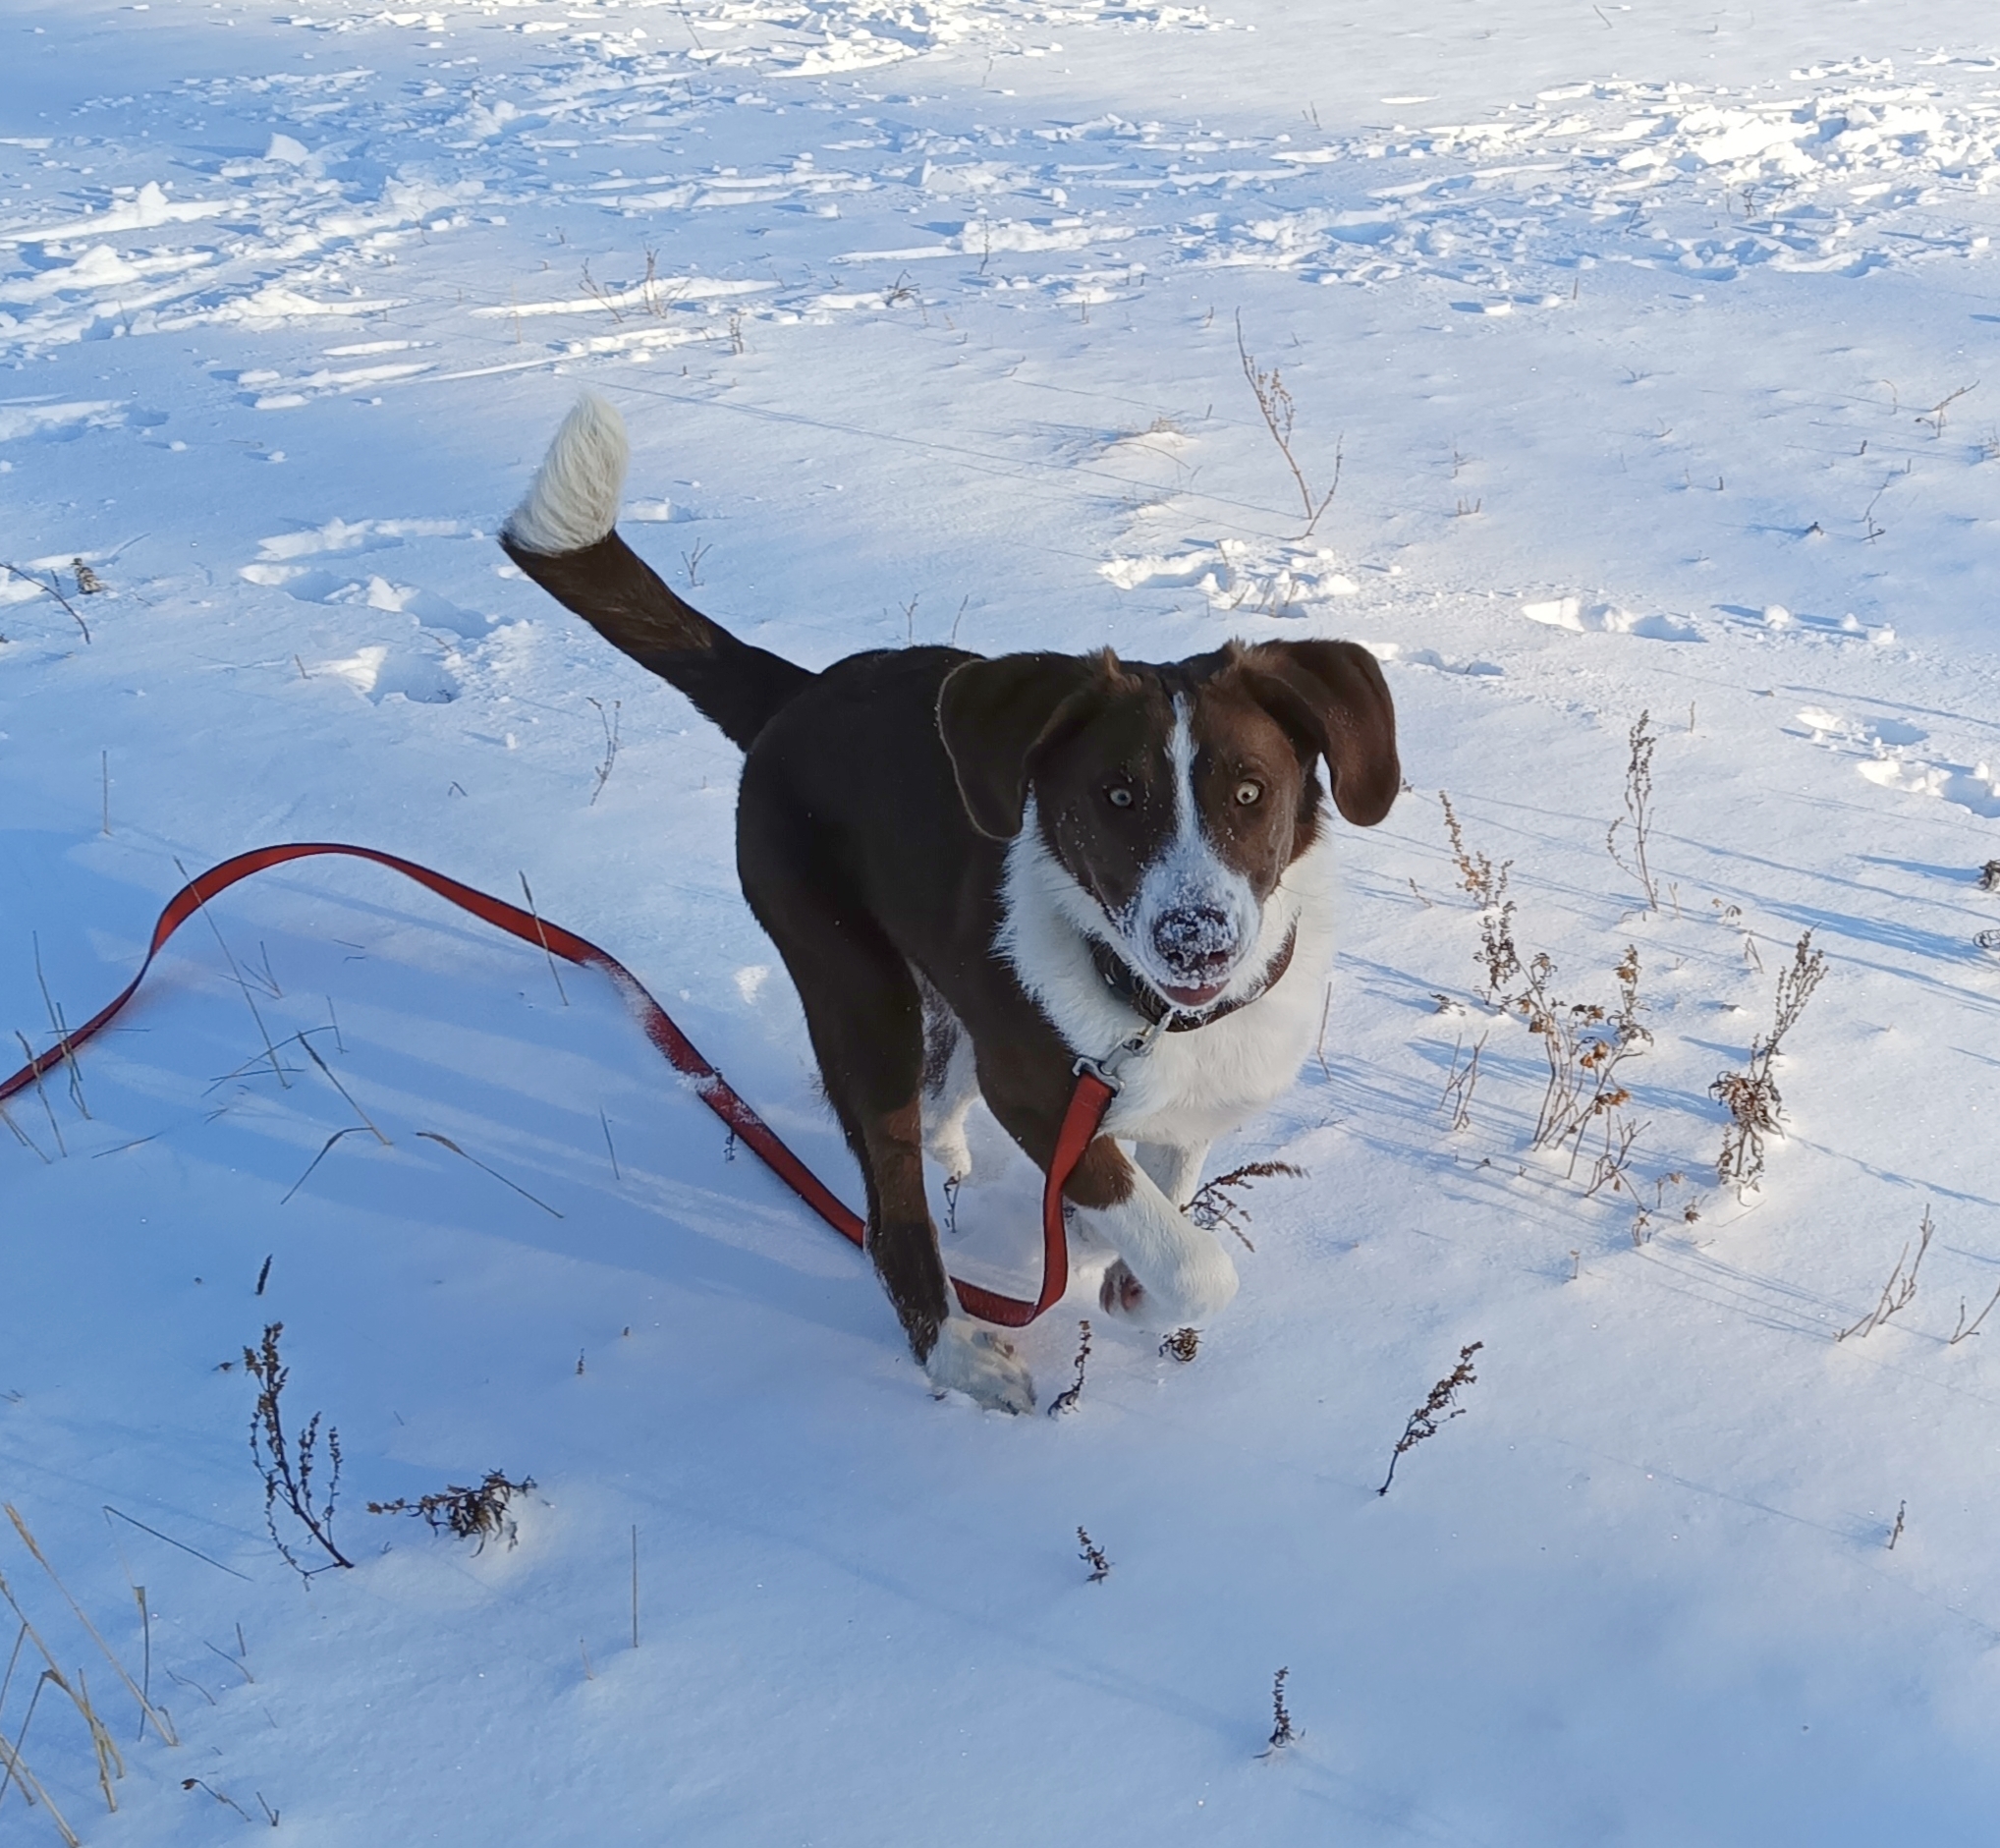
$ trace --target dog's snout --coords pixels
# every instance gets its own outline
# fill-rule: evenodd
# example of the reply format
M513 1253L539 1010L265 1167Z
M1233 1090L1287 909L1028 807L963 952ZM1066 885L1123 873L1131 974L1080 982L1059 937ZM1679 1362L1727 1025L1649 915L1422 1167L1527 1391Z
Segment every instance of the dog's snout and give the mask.
M1152 933L1154 946L1161 958L1174 969L1194 973L1230 963L1236 955L1238 946L1236 925L1229 913L1214 905L1182 906L1165 912L1155 921Z

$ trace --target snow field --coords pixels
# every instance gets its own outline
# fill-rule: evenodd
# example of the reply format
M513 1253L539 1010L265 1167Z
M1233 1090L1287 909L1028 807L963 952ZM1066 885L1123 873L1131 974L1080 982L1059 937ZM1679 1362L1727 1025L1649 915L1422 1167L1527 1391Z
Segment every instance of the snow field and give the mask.
M1990 1093L1996 786L1992 253L2000 85L1978 15L1779 9L1755 28L1611 7L1598 38L1528 1L1355 28L1267 8L522 5L266 17L229 6L19 12L0 160L0 557L58 580L91 632L22 578L0 584L0 1025L39 1043L122 986L178 873L266 839L354 838L537 905L625 959L787 1139L852 1196L786 980L735 894L732 749L512 574L492 539L580 384L618 403L636 446L624 531L681 588L738 632L808 662L911 640L1179 656L1231 636L1353 635L1387 663L1412 788L1380 829L1343 835L1343 948L1322 1047L1284 1105L1214 1157L1304 1166L1251 1192L1242 1296L1184 1367L1076 1299L1026 1337L1043 1401L1069 1383L1082 1315L1094 1347L1077 1414L1013 1422L927 1399L865 1267L717 1136L601 987L367 869L315 862L232 892L185 929L114 1034L0 1137L0 1484L123 1661L142 1656L185 1743L159 1745L10 1528L0 1571L117 1732L127 1769L106 1815L86 1731L46 1690L22 1753L85 1840L209 1843L247 1825L190 1776L312 1841L469 1840L509 1826L554 1841L1247 1840L1644 1843L1985 1839L1995 1699L1989 1335L1948 1341L2000 1285ZM1630 1063L1634 1202L1531 1149L1542 1043L1489 1005L1437 791L1508 879L1521 954L1549 953L1561 1000L1605 1003L1633 944L1652 1046ZM301 1590L264 1536L240 1349L282 1318L294 1422L323 1410L345 1449L338 1531L362 1563ZM1787 1117L1759 1196L1717 1187L1715 1075L1741 1069L1805 930L1830 969L1776 1066ZM1032 1182L979 1119L947 1255L981 1279L1016 1280L1033 1243ZM362 1510L500 1470L536 1479L517 1546L477 1553ZM1653 720L1655 911L1604 851L1639 712ZM1244 347L1293 393L1301 472L1340 490L1312 534L1242 373ZM1375 1497L1404 1419L1474 1339L1479 1379ZM1913 1305L1866 1338L1833 1339L1872 1307L1926 1208L1937 1226ZM1278 1667L1302 1740L1260 1763ZM1456 1132L1444 1087L1482 1034L1481 1073ZM0 1703L9 1741L30 1700L28 1656ZM56 1834L12 1792L0 1815L25 1841ZM1088 1584L1079 1524L1114 1563Z

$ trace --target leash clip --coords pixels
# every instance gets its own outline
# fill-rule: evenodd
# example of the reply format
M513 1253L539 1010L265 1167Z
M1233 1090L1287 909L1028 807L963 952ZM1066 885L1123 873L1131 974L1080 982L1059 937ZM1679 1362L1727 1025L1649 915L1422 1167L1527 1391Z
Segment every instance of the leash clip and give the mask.
M1085 1074L1092 1076L1115 1095L1123 1090L1123 1082L1119 1074L1132 1060L1144 1056L1181 1011L1170 1005L1160 1018L1119 1042L1100 1060L1085 1055L1078 1058L1073 1067L1073 1074L1080 1077Z

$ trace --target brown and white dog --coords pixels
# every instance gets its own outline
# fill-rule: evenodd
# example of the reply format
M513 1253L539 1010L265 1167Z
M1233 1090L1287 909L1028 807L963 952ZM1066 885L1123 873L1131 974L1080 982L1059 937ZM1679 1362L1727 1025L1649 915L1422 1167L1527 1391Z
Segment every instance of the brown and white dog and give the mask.
M1123 1074L1124 1086L1067 1188L1078 1241L1112 1254L1099 1295L1104 1310L1161 1328L1205 1322L1239 1287L1228 1253L1184 1213L1209 1146L1290 1087L1312 1039L1332 954L1331 840L1317 768L1323 761L1340 814L1363 827L1383 819L1401 786L1391 699L1374 657L1345 641L1238 644L1166 665L1038 651L989 659L945 646L864 652L812 672L732 637L677 596L613 531L628 455L624 425L607 402L586 394L562 426L500 542L525 573L639 663L675 685L747 753L738 807L738 866L745 896L794 978L825 1087L866 1183L867 1249L916 1355L934 1384L1017 1413L1034 1404L1029 1375L1007 1339L954 1313L922 1179L925 1148L953 1176L967 1171L966 1113L978 1097L1038 1167L1049 1163L1080 1055L1101 1057L1154 1022L1168 1027Z

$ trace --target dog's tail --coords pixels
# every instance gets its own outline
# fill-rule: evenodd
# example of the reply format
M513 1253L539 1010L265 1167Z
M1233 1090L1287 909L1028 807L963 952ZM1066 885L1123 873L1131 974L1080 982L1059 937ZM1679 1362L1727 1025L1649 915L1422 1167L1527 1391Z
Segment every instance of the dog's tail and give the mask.
M528 576L635 660L680 689L703 714L746 751L775 712L815 677L810 671L737 639L680 598L618 535L615 525L629 453L626 431L616 409L595 393L585 392L560 426L527 495L501 528L501 547Z

